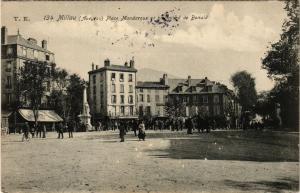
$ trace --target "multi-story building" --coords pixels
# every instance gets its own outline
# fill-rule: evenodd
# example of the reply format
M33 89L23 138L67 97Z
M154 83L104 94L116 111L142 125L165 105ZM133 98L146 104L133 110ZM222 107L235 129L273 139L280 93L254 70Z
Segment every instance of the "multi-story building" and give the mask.
M24 62L36 62L38 61L43 62L47 62L49 65L49 71L54 63L54 53L53 53L47 49L47 41L42 39L41 46L39 46L36 39L32 38L25 39L18 31L17 35L8 35L8 30L4 25L1 29L1 50L2 48L1 57L1 92L1 100L2 110L13 110L13 105L16 101L21 100L21 96L16 96L16 89L17 81L19 76L20 68L24 66ZM47 83L48 92L50 91L51 85L50 79Z
M109 117L111 119L128 118L132 118L136 117L136 76L137 71L134 66L134 59L130 60L129 65L126 61L124 65L117 65L111 64L109 59L104 60L104 67L100 68L96 65L92 64L92 70L88 72L89 74L89 101L93 118L93 120L101 119L105 117Z
M164 74L162 79L158 82L137 82L136 90L137 98L137 105L138 113L139 117L147 116L158 117L165 117L165 105L167 98L169 86L167 84L167 76L168 75Z
M183 109L185 116L193 116L201 113L205 114L209 116L213 116L233 114L237 116L239 110L239 106L234 95L233 91L229 89L224 85L215 81L211 81L206 77L203 79L192 79L190 75L187 79L168 79L169 90L168 95L168 99L170 102L183 104L185 109Z

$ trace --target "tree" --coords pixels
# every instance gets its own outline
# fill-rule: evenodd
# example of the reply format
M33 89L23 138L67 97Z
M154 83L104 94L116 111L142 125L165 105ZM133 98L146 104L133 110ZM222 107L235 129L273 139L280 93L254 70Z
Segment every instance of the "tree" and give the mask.
M72 74L69 78L69 84L67 88L67 102L70 108L69 107L69 112L68 114L71 120L78 121L78 115L81 113L83 101L83 92L85 81L82 79L76 74Z
M65 120L67 120L69 115L70 107L70 105L68 105L67 98L68 98L66 90L67 90L68 82L68 72L64 69L55 68L53 71L52 76L54 84L55 84L53 89L51 93L49 98L50 100L50 106Z
M50 66L45 62L30 61L26 61L25 60L24 65L20 70L19 86L18 86L20 94L20 98L21 97L28 99L29 105L32 108L34 116L35 124L37 125L38 116L38 112L42 104L42 100L45 95L45 92L49 90L50 85L51 71L51 66ZM23 102L25 101L20 101Z
M280 104L281 108L283 125L289 127L293 127L298 128L299 122L299 60L298 56L299 44L299 1L289 0L291 1L286 1L286 5L284 9L287 11L288 18L284 21L282 28L282 33L279 41L272 44L265 56L262 60L262 68L268 70L268 77L276 81L276 86L272 89L271 93L275 102Z
M231 80L232 83L237 92L238 101L242 107L242 112L249 111L247 110L252 110L254 106L256 103L257 97L257 93L255 87L255 80L248 72L244 71L239 71L241 72L236 72L236 73L232 75Z
M171 97L173 98L169 98L171 99L167 101L164 107L164 109L166 113L167 116L173 118L184 116L185 116L185 109L186 105L184 103L180 102L178 98L174 97Z

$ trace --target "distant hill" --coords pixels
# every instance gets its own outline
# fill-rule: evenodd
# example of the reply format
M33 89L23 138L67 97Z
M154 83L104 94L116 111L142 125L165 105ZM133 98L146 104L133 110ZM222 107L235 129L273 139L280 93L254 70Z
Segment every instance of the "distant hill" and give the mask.
M159 71L152 69L148 68L144 68L142 69L138 69L137 76L137 81L159 81L161 77L162 79L163 74L167 74L168 76L168 78L181 78L174 75L167 73L168 72Z

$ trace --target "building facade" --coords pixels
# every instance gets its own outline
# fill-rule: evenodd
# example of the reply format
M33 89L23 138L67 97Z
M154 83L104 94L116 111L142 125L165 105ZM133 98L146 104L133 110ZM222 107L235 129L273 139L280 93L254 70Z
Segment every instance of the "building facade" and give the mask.
M89 73L89 101L92 115L94 120L103 118L108 117L112 119L123 118L132 118L136 117L136 73L137 71L134 67L134 60L132 59L129 64L126 61L124 65L118 65L110 64L110 60L106 59L104 62L104 67L100 68L96 65L92 64L92 69Z
M165 74L163 78L158 82L137 82L136 91L137 97L137 108L139 117L147 116L156 117L164 117L166 116L165 111L165 104L167 99L169 86L167 84L166 86L166 81L167 75Z
M55 63L54 53L53 53L47 49L47 41L42 39L41 46L38 44L36 39L32 38L25 39L18 31L17 35L8 35L8 30L4 25L1 29L1 78L1 100L2 110L13 110L13 105L16 101L25 99L20 96L16 96L16 90L20 69L25 65L24 62L47 62L49 65L49 70L51 70L51 66ZM47 82L47 91L50 92L51 86L51 81ZM26 101L24 101L24 105L26 106Z
M196 115L201 114L209 116L238 116L240 109L233 91L229 89L224 85L215 81L211 81L206 77L203 79L193 79L189 75L187 79L168 79L169 90L168 95L168 100L172 103L183 104L183 115L187 117L191 117Z

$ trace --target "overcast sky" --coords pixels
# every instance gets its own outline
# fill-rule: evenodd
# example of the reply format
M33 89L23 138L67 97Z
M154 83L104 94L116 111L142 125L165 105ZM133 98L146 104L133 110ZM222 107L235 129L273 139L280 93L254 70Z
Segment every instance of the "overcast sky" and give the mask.
M122 64L134 55L137 69L150 68L157 70L161 70L180 77L186 77L190 75L194 78L200 78L207 77L212 80L219 81L230 86L230 77L235 71L246 70L251 73L256 80L257 91L272 89L273 82L267 78L265 71L261 69L261 59L264 55L270 42L278 41L282 25L286 15L283 2L274 1L236 2L116 2L30 2L2 2L2 25L7 25L9 34L16 34L18 27L22 36L36 38L39 42L43 39L48 40L48 49L55 53L55 58L57 65L81 76L87 80L87 73L91 68L91 62L103 67L104 58L110 58L111 62L117 64ZM172 20L169 26L165 27L159 24L154 25L145 21L105 21L107 16L142 16L146 17L159 16L167 11L170 16L182 16L178 21ZM55 20L61 14L76 16L77 21L44 21L44 15L53 15ZM103 16L104 21L88 21L82 22L78 21L78 16ZM14 16L21 17L28 16L31 21L14 21ZM204 18L207 14L207 19L191 20L192 15ZM182 18L188 15L188 19Z

